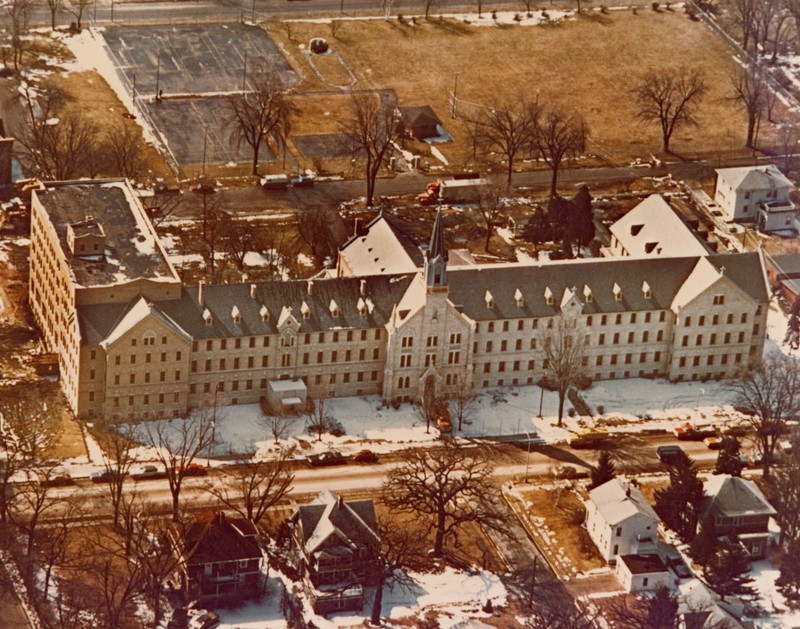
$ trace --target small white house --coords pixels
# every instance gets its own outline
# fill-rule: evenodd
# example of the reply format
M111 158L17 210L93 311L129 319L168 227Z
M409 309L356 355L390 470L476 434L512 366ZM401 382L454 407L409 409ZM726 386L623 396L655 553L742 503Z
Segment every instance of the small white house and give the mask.
M704 256L710 252L701 242L688 225L684 223L666 201L657 193L646 198L610 227L611 241L610 250L613 256L652 257Z
M654 591L664 587L672 589L674 585L673 577L658 554L632 554L630 555L620 555L616 564L616 574L625 591L632 592Z
M789 200L789 193L793 184L773 165L718 169L715 194L714 199L720 207L726 220L732 222L754 223L758 218L761 204L766 204L764 212L768 214L771 206L779 214L783 214L776 209L785 207ZM785 215L775 219L785 222ZM768 221L771 226L772 221Z
M585 503L587 513L586 522L587 531L603 557L610 563L614 563L619 556L656 552L657 527L660 520L640 490L624 478L616 478L590 491L588 499Z

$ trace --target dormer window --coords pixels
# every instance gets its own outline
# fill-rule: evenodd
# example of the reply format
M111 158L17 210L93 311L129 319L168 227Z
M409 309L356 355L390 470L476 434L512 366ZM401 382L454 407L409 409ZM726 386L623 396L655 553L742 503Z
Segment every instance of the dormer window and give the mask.
M650 299L652 295L650 286L649 285L647 281L644 281L642 285L642 289L643 295L645 299Z
M491 309L494 308L494 299L490 291L487 290L485 294L485 300L487 307Z
M306 301L303 301L301 307L301 312L304 319L309 319L311 315L311 310Z
M335 301L331 300L329 307L330 312L333 317L338 317L339 315L339 308Z
M546 287L544 294L546 301L547 305L554 305L554 295L549 287Z
M517 306L521 308L524 304L524 299L523 295L520 290L520 289L517 288L515 292L514 296Z
M231 315L234 323L239 324L241 323L241 314L237 306L234 305L231 312Z
M260 309L260 314L262 321L268 321L270 316L270 314L268 309L264 304Z
M585 285L583 291L584 298L586 303L592 303L593 301L593 294L591 288L587 285Z
M206 325L209 326L213 323L213 319L212 315L208 309L206 308L203 313L203 318L205 322Z
M615 282L613 286L613 293L615 301L621 301L622 299L622 290L620 286Z
M367 313L367 305L363 298L359 298L358 302L357 303L357 307L358 311L361 316L365 316Z

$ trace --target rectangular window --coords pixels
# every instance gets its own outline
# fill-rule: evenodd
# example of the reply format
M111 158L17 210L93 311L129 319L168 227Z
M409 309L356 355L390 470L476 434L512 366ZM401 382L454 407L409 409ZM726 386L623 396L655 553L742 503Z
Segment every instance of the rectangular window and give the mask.
M210 359L206 359L205 364L205 370L206 372L211 371L211 361Z
M222 350L226 350L227 348L227 339L222 339L220 342L220 349Z
M254 348L255 346L255 341L256 341L255 337L250 337L249 340L249 346L250 348Z
M241 338L237 337L234 342L235 348L236 349L240 349L241 347Z
M645 315L645 323L650 323L651 321L651 312L646 312Z
M602 334L599 335L598 344L600 345L604 345L605 343L605 334L600 333Z
M331 353L331 362L337 362L338 356L338 352L335 350L334 349Z
M680 357L679 362L679 366L681 367L685 367L686 365L686 357Z
M264 368L268 367L269 361L269 357L265 355L263 357L262 355L261 367Z
M629 332L628 335L628 343L634 343L635 337L635 332Z
M631 313L630 318L630 323L635 325L637 316L636 313Z
M305 365L309 364L309 354L308 352L304 352L302 362L303 365Z
M174 374L175 378L175 381L179 381L181 378L181 372L180 370L176 370Z
M485 350L487 353L491 353L493 349L493 343L491 340L486 342L486 346Z
M240 367L240 359L239 357L235 357L233 363L233 369L239 369Z
M213 341L211 340L207 340L206 345L206 349L207 351L211 351L213 348Z
M596 360L596 364L597 366L601 366L603 363L603 356L597 356Z
M166 373L165 371L160 371L159 375L159 379L162 383L163 382L165 381Z
M619 325L622 323L622 316L621 314L617 314L615 318L615 322L618 326Z

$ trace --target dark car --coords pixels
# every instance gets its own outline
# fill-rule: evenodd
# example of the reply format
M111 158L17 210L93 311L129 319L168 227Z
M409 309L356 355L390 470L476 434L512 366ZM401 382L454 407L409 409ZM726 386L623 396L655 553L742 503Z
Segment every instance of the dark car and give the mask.
M184 477L197 476L205 476L209 473L204 466L199 464L191 463L184 468L183 466L177 466L175 470L179 473L182 472Z
M189 629L213 629L219 626L220 622L219 616L216 612L210 611L205 611L200 614L192 618L189 623Z
M106 468L106 469L92 473L88 476L93 483L110 482L120 479L124 475L117 471Z
M662 463L668 464L674 464L687 456L680 446L674 445L662 445L657 448L656 452L659 459Z
M332 450L320 453L309 455L307 458L308 463L313 467L319 467L346 464L346 458L340 452Z
M359 463L375 463L379 460L376 454L370 450L365 449L355 453L352 457L353 461Z
M291 179L291 184L296 187L309 187L313 186L315 182L315 178L311 175L300 175L296 177Z
M673 556L671 557L667 557L666 562L668 566L679 579L691 578L693 574L690 568L689 568L681 557Z
M52 472L54 473L40 475L39 484L44 487L60 487L73 485L76 483L69 473L65 472Z

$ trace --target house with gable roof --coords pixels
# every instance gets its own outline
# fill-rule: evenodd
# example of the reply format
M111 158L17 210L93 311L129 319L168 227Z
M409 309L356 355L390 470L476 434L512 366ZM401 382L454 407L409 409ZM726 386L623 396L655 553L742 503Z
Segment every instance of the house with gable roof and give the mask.
M294 544L299 556L299 567L304 580L305 587L316 613L326 613L351 610L360 610L363 606L364 586L371 582L374 566L380 550L380 541L374 507L372 500L355 500L347 501L329 491L324 491L310 504L298 507L289 519Z
M717 475L709 478L704 485L706 494L700 512L700 520L713 519L718 537L735 536L743 544L751 558L755 559L764 557L768 549L771 537L769 530L769 519L776 515L776 511L755 483L747 479L726 475Z
M402 120L407 134L415 139L422 140L440 135L438 128L442 123L432 108L428 105L419 105L415 106L403 106L398 108Z
M775 229L791 229L791 224L796 212L789 197L792 184L775 165L769 165L716 169L717 178L714 199L720 207L727 221L739 223L758 223L759 228L769 232Z
M660 519L639 489L628 480L619 476L590 491L588 499L585 501L586 515L585 527L604 559L610 563L615 563L621 555L649 555L656 554L657 529Z

